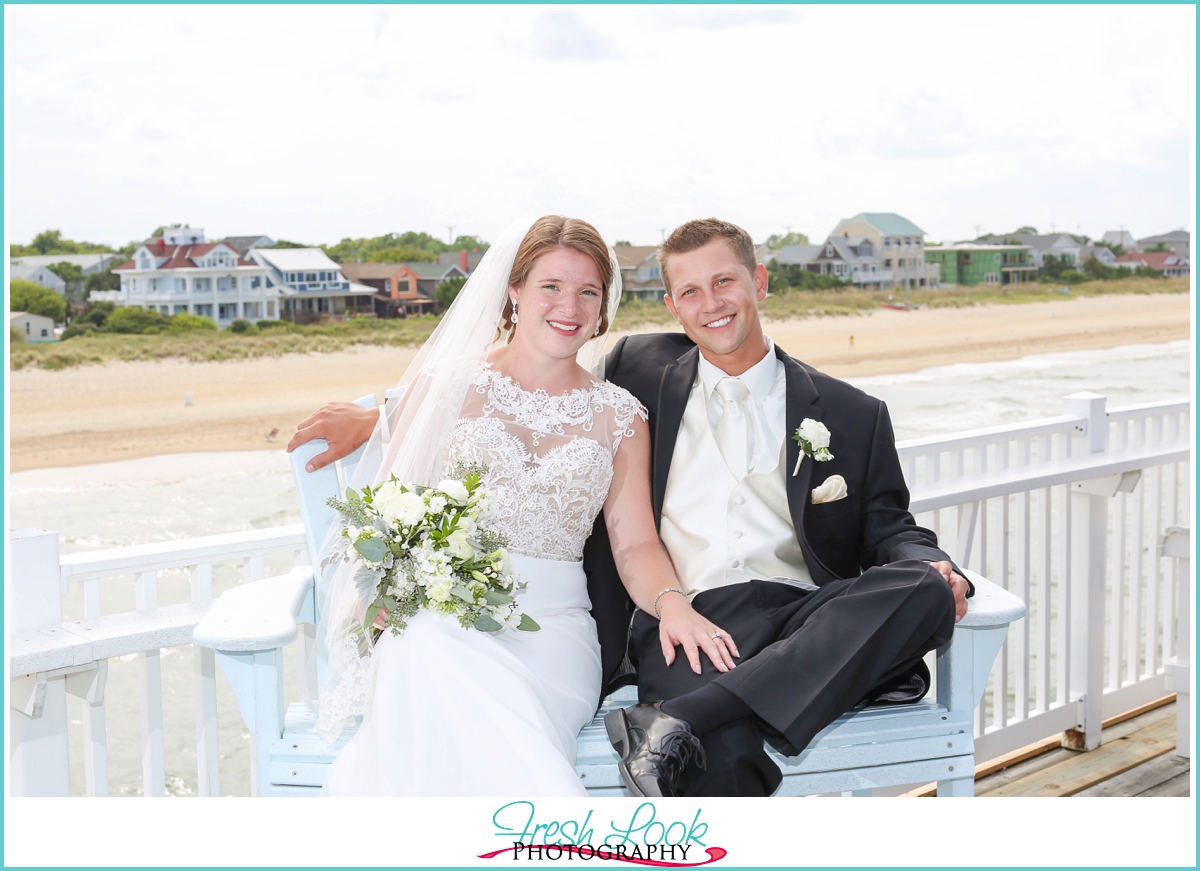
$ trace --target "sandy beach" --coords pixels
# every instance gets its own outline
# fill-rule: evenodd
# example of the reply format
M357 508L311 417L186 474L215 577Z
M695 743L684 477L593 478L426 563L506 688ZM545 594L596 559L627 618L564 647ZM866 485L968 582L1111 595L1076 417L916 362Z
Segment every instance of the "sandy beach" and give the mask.
M330 354L296 355L236 362L123 362L53 371L28 368L10 374L11 471L63 467L177 453L284 448L302 417L328 400L350 399L393 386L416 350L364 347ZM767 332L787 352L835 376L857 377L905 372L954 363L1016 359L1028 354L1113 347L1126 344L1166 342L1190 337L1190 294L1104 296L1015 305L903 312L881 309L867 315L767 323ZM191 391L194 404L185 406L184 393ZM280 431L272 442L265 437L274 427Z

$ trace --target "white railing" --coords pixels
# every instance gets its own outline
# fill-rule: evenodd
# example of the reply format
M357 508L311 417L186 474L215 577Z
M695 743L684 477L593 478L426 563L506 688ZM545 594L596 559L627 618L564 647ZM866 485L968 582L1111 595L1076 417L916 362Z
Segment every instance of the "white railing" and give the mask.
M1165 666L1177 654L1175 600L1182 582L1177 561L1159 558L1156 543L1164 530L1189 520L1190 405L1185 400L1106 410L1103 397L1082 393L1066 399L1064 416L1027 423L899 443L917 521L932 528L955 559L1023 597L1029 615L1013 625L976 714L976 758L980 762L1064 730L1081 750L1097 746L1101 719L1167 693ZM295 526L58 557L57 535L38 530L16 531L10 541L13 588L12 646L9 667L14 740L10 777L14 794L70 794L69 755L83 756L86 795L108 794L105 693L110 658L137 657L143 795L164 795L164 706L160 662L163 651L190 644L192 630L212 602L214 565L240 564L242 582L261 579L270 554L304 558L303 528ZM191 647L198 795L219 795L216 680L212 651ZM158 605L159 576L186 571L189 602ZM101 614L101 584L128 587L132 578L134 609ZM82 699L82 736L68 739L66 694ZM64 606L73 590L82 591L79 619L64 621Z
M975 722L977 759L986 760L1064 730L1074 747L1092 749L1098 741L1101 720L1166 694L1164 663L1175 652L1175 606L1180 580L1177 566L1156 556L1157 536L1187 518L1190 448L1190 404L1184 400L1106 410L1103 396L1079 394L1066 398L1063 416L1028 423L905 442L897 445L913 495L912 508L919 522L935 530L945 549L965 564L1025 599L1028 616L1014 624L993 671Z
M108 795L108 745L104 699L110 660L137 657L137 689L140 718L142 795L166 795L162 665L162 650L191 644L192 630L213 603L213 565L236 563L244 583L264 578L266 558L274 554L307 560L303 527L299 525L59 556L57 534L40 530L14 532L11 545L15 614L9 663L11 692L12 722L19 748L13 756L13 794L70 794L67 742L66 694L81 698L82 752L86 795ZM191 648L196 739L197 795L218 795L217 684L213 650ZM188 602L159 605L159 575L180 569L186 572ZM102 584L128 588L132 580L135 610L101 614ZM64 621L64 602L80 586L82 599L80 619Z

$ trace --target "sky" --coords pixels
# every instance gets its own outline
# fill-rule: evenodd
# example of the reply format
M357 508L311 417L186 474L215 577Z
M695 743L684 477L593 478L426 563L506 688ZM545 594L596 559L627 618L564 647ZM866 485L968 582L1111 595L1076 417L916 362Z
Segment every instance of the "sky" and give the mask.
M1191 226L1196 93L1195 6L535 6L8 6L4 6L6 241L27 242L42 229L59 228L67 237L120 245L175 221L205 228L209 237L258 234L313 244L407 230L491 238L525 213L560 213L589 220L610 239L651 245L684 220L713 215L740 223L759 241L790 229L822 240L841 219L862 212L898 212L941 241L1027 226L1096 236L1123 227L1139 237Z

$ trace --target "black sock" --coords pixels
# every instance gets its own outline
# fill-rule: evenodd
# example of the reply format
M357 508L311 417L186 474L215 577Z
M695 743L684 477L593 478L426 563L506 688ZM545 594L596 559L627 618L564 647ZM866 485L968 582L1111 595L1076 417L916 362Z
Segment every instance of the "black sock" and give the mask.
M735 720L754 716L753 711L738 697L715 683L710 683L705 686L688 694L663 702L660 707L664 713L687 722L696 736L702 736L715 729Z

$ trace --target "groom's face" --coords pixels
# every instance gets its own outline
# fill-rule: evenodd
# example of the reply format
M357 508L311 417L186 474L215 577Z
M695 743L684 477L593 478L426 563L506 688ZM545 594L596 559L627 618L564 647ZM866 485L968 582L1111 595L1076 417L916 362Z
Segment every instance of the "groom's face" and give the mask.
M689 338L697 344L707 359L729 374L738 375L762 359L766 346L758 316L758 303L765 299L768 285L766 268L759 264L752 273L740 260L728 240L717 238L697 250L670 256L665 265L671 290L664 301Z

